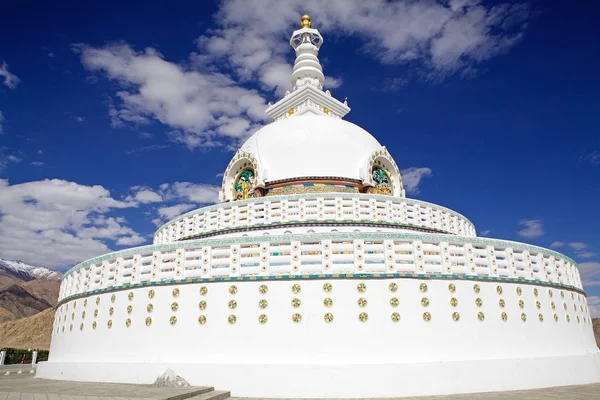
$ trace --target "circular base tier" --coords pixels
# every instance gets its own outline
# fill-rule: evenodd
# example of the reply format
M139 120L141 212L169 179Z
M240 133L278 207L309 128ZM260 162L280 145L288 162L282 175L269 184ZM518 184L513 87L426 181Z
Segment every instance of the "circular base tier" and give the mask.
M535 388L595 383L600 381L600 354L590 354L558 357L546 357L413 363L367 364L253 364L201 363L188 364L178 363L125 363L45 362L38 364L37 378L85 381L134 383L150 384L168 368L184 378L193 385L214 387L221 390L230 390L233 396L279 398L357 398L394 397L534 389Z
M288 397L381 397L523 389L550 386L580 384L600 381L600 356L594 338L585 296L575 290L531 284L482 280L393 278L372 275L358 278L341 277L184 283L132 288L88 295L65 301L57 311L49 362L39 367L38 376L54 379L151 383L168 367L194 385L208 385L232 391L235 396Z

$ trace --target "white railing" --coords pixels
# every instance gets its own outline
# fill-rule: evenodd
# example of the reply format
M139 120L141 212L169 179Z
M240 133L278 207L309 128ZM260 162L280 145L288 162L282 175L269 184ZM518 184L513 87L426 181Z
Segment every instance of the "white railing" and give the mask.
M328 221L353 223L368 223L393 224L420 227L463 236L476 237L474 225L460 214L440 206L412 199L375 195L330 193L332 194L309 194L266 197L220 204L195 210L167 223L157 230L154 236L154 244L170 243L194 236L262 225L267 228L271 225L280 225L308 222L324 222Z
M109 254L80 264L65 274L61 286L59 299L100 289L107 289L142 283L199 278L291 275L310 274L363 273L369 274L400 273L433 274L452 274L482 278L510 278L583 288L575 261L553 251L509 241L431 234L375 233L324 233L326 234L246 237L229 239L184 241L166 245L151 245Z

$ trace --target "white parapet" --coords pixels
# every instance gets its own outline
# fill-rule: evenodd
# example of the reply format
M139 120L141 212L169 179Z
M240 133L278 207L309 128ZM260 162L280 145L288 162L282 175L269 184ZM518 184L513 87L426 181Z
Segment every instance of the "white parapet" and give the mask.
M383 228L389 227L430 231L472 237L476 236L475 228L471 222L463 216L451 210L434 204L407 198L361 194L327 193L265 197L220 204L195 210L167 223L158 229L154 236L154 244L162 244L192 238L246 231L272 229L284 229L288 226L327 226L336 223L349 230L366 225ZM228 219L224 221L223 214L228 214ZM257 209L263 210L258 212L252 212Z
M141 284L148 285L170 284L189 279L221 277L250 278L286 275L345 273L362 273L375 274L390 273L438 275L454 275L471 279L510 280L553 285L582 291L581 279L575 261L554 251L510 241L449 235L397 233L351 233L329 232L300 235L276 235L194 240L139 247L105 255L80 264L64 274L60 292L60 301L89 293L121 289ZM560 265L554 274L543 272L542 265ZM109 277L105 281L89 277L94 274ZM271 248L259 256L259 248Z

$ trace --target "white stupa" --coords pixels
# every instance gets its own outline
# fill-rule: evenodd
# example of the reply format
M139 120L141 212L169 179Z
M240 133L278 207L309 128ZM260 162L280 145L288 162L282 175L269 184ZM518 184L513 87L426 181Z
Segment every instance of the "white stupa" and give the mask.
M351 109L324 90L325 79L317 56L324 39L304 15L301 28L293 33L291 41L297 56L291 78L292 90L265 111L275 120L254 134L237 152L224 173L220 204L194 210L162 226L155 234L153 244L103 255L79 264L63 276L48 362L39 365L37 376L54 379L151 383L168 368L195 385L208 385L232 391L235 396L280 397L382 397L523 389L600 382L600 355L594 339L589 308L575 261L555 251L517 242L476 237L475 227L465 217L444 207L405 197L400 171L388 151L367 131L342 119Z

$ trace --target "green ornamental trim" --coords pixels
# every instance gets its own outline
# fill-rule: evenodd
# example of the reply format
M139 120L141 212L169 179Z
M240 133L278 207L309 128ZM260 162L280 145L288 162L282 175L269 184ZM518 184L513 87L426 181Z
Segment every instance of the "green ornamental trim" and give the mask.
M572 286L556 283L544 282L537 280L527 280L522 278L480 277L468 275L444 274L383 273L366 274L366 273L342 273L338 274L277 275L261 276L229 277L203 278L196 278L177 280L171 280L125 285L93 290L89 292L78 293L65 298L59 301L56 308L74 299L82 298L103 293L115 292L150 286L166 286L205 283L220 282L242 282L265 281L278 281L301 280L324 279L330 280L337 279L350 279L354 280L377 279L418 279L441 280L461 280L493 283L498 282L506 284L521 284L536 285L573 291L587 297L586 293L581 289Z

